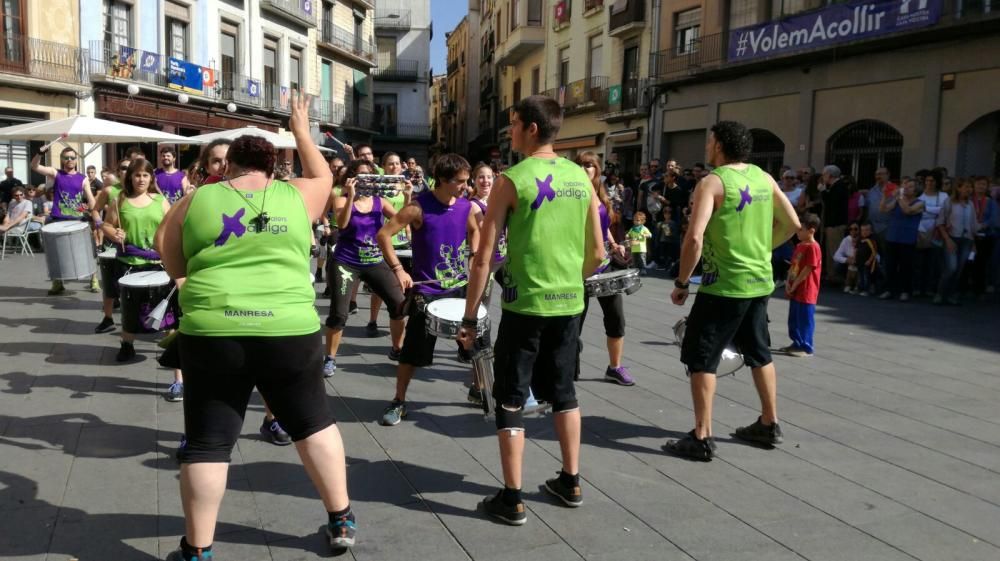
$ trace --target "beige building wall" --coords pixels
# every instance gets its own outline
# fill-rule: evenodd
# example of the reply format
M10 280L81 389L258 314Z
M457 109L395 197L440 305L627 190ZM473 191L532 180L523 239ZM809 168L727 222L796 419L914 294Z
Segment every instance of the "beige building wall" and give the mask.
M454 150L464 151L469 140L466 134L468 114L467 105L468 101L468 76L466 63L469 57L467 51L469 43L468 26L467 18L463 18L453 31L449 35L447 40L448 54L448 68L457 65L456 71L447 76L448 101L455 103L455 113L448 116L448 124L445 136L449 149Z
M990 69L955 73L954 88L941 93L940 131L937 158L952 171L959 167L955 159L959 151L959 139L962 131L980 119L994 112L1000 112L1000 67ZM974 170L975 174L986 174L987 170ZM995 140L1000 143L1000 135ZM980 150L987 147L975 147Z
M79 46L80 31L79 20L80 15L79 0L29 0L25 2L28 13L27 32L29 37L41 39L75 47Z

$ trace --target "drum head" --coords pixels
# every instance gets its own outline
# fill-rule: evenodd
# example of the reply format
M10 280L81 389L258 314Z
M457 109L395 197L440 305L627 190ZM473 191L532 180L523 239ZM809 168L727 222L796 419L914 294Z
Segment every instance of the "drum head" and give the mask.
M461 322L465 313L466 303L466 299L456 298L446 298L433 301L427 305L427 313L438 318L456 322ZM485 307L480 304L477 315L477 320L485 319L487 313Z
M169 275L164 271L145 271L134 273L123 276L119 281L119 285L125 287L148 287L163 286L169 284L170 280Z
M57 234L69 233L81 230L85 230L89 229L89 224L79 221L57 221L43 226L42 231L46 233Z
M594 282L621 277L638 276L638 269L628 269L626 270L622 270L606 272L593 275L587 278L585 282Z
M401 259L412 259L412 249L396 249L395 252L397 256Z

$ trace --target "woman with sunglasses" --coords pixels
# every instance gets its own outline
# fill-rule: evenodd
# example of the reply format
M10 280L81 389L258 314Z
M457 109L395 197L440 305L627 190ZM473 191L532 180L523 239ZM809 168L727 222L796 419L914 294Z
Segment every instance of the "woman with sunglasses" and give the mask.
M635 383L628 368L622 364L624 345L625 324L623 298L621 293L609 296L599 297L598 301L603 311L609 363L604 375L604 380L624 386L631 386ZM613 209L607 192L600 178L600 163L596 154L588 151L577 156L575 162L582 167L590 179L594 193L599 201L599 214L604 244L608 252L605 262L594 274L602 273L610 269L615 268L611 253L617 253L624 258L626 254L626 247L615 242L611 229L618 221L618 215ZM584 299L584 308L580 323L580 334L589 309L590 297ZM579 378L579 360L577 366L577 378Z
M85 184L86 176L78 171L78 152L70 147L64 148L60 154L61 167L57 168L41 165L41 158L48 148L43 147L31 160L31 170L52 180L53 207L49 221L84 221L88 215L88 209L94 206L94 197ZM53 280L48 295L61 295L65 290L62 280ZM96 273L91 279L90 290L97 293L101 289Z

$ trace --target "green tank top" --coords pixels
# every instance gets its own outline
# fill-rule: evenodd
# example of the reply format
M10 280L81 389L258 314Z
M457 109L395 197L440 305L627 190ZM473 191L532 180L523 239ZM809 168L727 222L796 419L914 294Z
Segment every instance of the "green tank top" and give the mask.
M108 202L117 200L121 192L122 188L121 183L117 183L112 185L107 188Z
M115 200L119 210L119 222L126 235L125 243L143 249L153 249L155 234L165 215L163 208L164 195L151 193L152 202L144 207L134 206L128 198L120 197ZM117 260L132 266L159 263L159 260L152 260L137 256L130 256L120 255Z
M237 191L226 182L202 186L195 192L183 224L183 252L187 262L187 280L180 293L180 304L184 314L181 320L180 332L187 335L208 336L293 336L310 334L319 330L319 319L314 305L315 297L310 266L311 224L302 198L295 186L276 180L264 192ZM265 231L258 233L254 220L262 206L270 219Z
M723 204L712 215L705 230L703 250L703 275L699 292L734 298L754 298L771 294L774 289L772 266L773 187L766 174L756 166L749 164L746 169L740 171L728 166L717 167L712 173L721 179L724 189Z
M508 217L507 245L508 257L501 274L503 309L534 316L568 316L582 313L584 305L584 287L582 273L584 259L587 217L592 190L588 176L581 167L563 158L546 159L528 158L503 173L516 187L517 207Z
M410 242L405 229L404 229L393 236L392 241L394 247L398 248L407 246ZM390 203L396 212L398 212L404 207L405 195L400 191L396 196L387 199ZM388 222L387 219L382 222Z

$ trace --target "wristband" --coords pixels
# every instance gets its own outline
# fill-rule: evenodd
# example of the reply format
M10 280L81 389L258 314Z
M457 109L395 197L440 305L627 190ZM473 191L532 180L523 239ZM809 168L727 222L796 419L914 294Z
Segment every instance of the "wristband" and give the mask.
M683 290L688 290L690 285L690 282L685 283L680 281L680 280L675 278L674 283L675 288Z
M396 272L402 269L403 267L401 263L397 263L395 264L390 266L390 269L394 272Z
M478 327L478 319L472 319L463 317L462 320L461 326L465 328L473 328L473 329Z
M100 228L102 227L104 223L103 220L97 219L93 221L95 222L94 223L96 228Z

